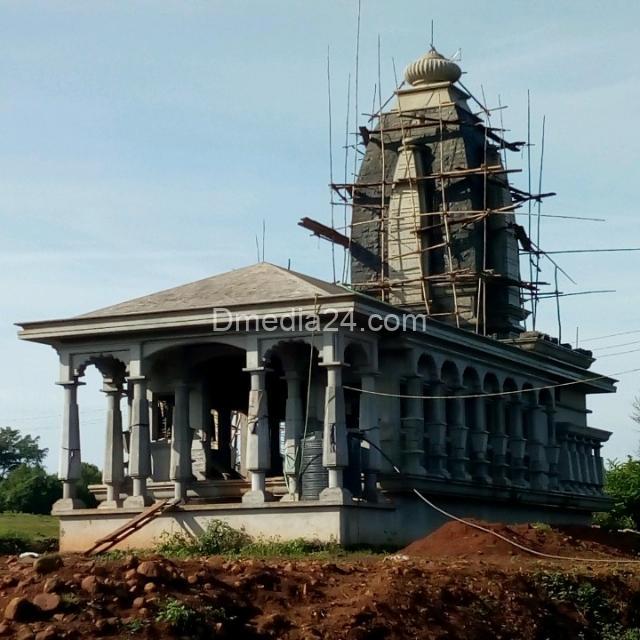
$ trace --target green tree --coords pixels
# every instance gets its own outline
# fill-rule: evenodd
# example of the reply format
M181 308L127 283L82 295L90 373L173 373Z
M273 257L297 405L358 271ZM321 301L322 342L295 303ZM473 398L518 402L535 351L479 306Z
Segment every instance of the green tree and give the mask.
M7 511L40 514L49 514L53 503L62 496L62 483L53 475L47 473L41 466L31 466L23 464L10 471L6 478L0 482L0 511Z
M632 527L640 530L640 461L629 456L626 461L622 462L615 460L608 461L605 476L605 483L604 488L605 492L614 502L613 507L608 513L600 515L597 520L601 525L616 528Z
M102 473L98 467L89 463L83 462L81 468L81 476L77 486L78 498L83 501L88 508L92 508L97 506L98 502L88 488L89 485L102 484Z
M25 465L36 466L42 463L48 451L47 449L39 447L39 436L33 437L29 435L21 435L19 431L10 427L4 427L0 429L0 480L6 477L9 472L24 464Z

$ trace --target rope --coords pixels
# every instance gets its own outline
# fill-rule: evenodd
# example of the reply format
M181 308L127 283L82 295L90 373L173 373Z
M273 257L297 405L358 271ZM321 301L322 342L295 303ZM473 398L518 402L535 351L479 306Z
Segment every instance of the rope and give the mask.
M448 512L435 504L414 487L410 488L414 494L432 509L449 519L460 523L469 527L491 535L502 540L512 546L532 555L543 558L557 560L577 562L599 563L640 564L640 560L632 559L617 559L587 558L549 554L532 549L513 540L497 532L470 521L463 519ZM389 463L397 474L401 476L405 476L386 453L378 446L370 441L362 435L353 433L352 436L367 442L379 452Z
M372 395L405 399L467 399L483 397L492 397L514 395L522 393L545 390L576 385L598 380L611 378L611 376L620 376L632 373L639 372L640 368L636 368L607 375L600 375L569 382L548 385L519 390L513 390L473 394L449 395L418 395L398 394L368 390L364 390L359 388L344 385L342 388Z

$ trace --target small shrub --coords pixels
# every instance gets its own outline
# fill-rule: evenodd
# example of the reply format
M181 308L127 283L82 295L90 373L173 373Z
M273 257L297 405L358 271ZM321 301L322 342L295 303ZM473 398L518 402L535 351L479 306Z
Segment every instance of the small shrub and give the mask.
M600 525L606 528L616 529L625 528L640 529L640 461L629 456L626 461L622 462L615 460L608 460L604 478L604 490L607 496L613 500L613 505L610 511L604 514L599 514L597 520Z
M640 640L640 629L636 628L628 629L622 629L618 623L613 625L609 625L602 629L601 640Z
M242 548L240 554L255 557L270 557L274 556L289 557L301 557L311 555L336 555L340 552L341 548L337 543L325 543L315 540L310 541L300 538L284 541L276 539L265 539L261 538L251 542Z
M8 533L0 535L0 555L18 554L31 549L31 542L28 537L20 534L12 533Z
M7 532L0 535L0 555L13 555L28 551L39 553L46 553L58 550L58 540L54 538L41 538L31 537L21 533Z
M640 629L634 628L625 629L619 621L619 612L614 602L596 585L586 579L582 579L559 572L544 572L536 576L535 581L547 594L553 600L573 603L576 608L593 626L597 633L600 640L640 640Z
M133 619L122 625L130 634L135 634L139 633L148 625L147 621L140 619Z
M221 607L216 607L208 606L203 609L204 616L208 621L217 622L224 622L228 621L235 620L235 616L229 616L227 612Z
M216 520L209 523L205 531L198 537L185 532L167 533L162 535L156 549L165 556L183 557L214 555L225 555L251 557L300 557L312 555L336 556L344 551L335 541L326 543L315 540L307 540L300 538L285 540L263 538L253 539L243 530L235 529L223 521Z
M200 609L196 609L186 603L174 598L169 598L160 604L156 616L156 621L168 624L175 633L187 635L191 638L211 638L211 624L218 622L227 622L235 620L235 616L229 616L223 608L218 607L206 606Z
M160 605L156 617L156 621L167 623L175 630L179 632L186 631L198 625L202 620L202 616L199 612L182 602L174 598L169 598Z
M251 538L242 530L235 529L223 521L215 520L208 524L206 529L201 535L197 536L181 532L170 534L163 534L156 550L165 555L179 557L184 557L198 555L217 555L229 553L238 553L251 542Z
M131 550L111 549L95 557L96 562L109 562L123 560L127 558L132 555Z
M637 529L636 524L630 516L621 514L618 510L615 510L610 512L600 512L594 513L592 518L593 524L597 525L608 530Z

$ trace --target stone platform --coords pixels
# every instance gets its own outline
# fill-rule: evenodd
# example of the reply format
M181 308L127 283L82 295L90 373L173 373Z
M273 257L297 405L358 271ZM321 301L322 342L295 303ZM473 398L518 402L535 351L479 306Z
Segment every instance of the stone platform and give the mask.
M346 546L358 544L400 547L433 531L444 523L447 519L414 496L397 496L395 502L339 504L317 501L217 504L186 504L161 515L118 545L119 549L148 548L154 546L165 532L183 532L198 535L205 530L209 522L220 520L237 529L243 529L253 537L286 540L301 538L339 543ZM530 505L517 509L511 505L488 502L473 503L441 498L436 501L439 506L460 517L507 523L542 522L553 524L587 524L590 520L590 513L580 509L561 511L541 505ZM64 552L83 552L95 542L123 525L137 514L139 509L84 509L58 513L60 520L60 549Z

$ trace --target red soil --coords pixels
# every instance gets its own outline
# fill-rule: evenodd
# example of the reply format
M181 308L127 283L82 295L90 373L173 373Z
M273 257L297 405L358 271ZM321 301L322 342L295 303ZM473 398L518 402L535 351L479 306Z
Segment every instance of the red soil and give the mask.
M507 525L476 522L481 526L535 551L547 554L572 558L634 558L640 550L640 535L632 533L610 533L593 527L577 526L568 526L556 528L526 524ZM536 557L493 535L454 521L447 523L431 534L410 544L401 553L411 556L430 557L436 558L445 557L470 558L477 557L508 558L512 556Z
M95 560L74 556L62 556L62 566L42 575L31 563L0 556L0 640L84 640L89 638L136 639L203 638L309 640L444 640L516 640L569 639L601 640L602 618L626 628L640 628L640 565L544 561L516 552L507 544L458 524L449 524L407 548L404 555L337 558L333 561L313 559L228 560L218 557L173 561L156 556L118 560ZM491 527L540 550L570 555L621 557L633 548L634 536L612 536L590 529L541 530L525 525ZM561 587L586 580L598 599L591 613L584 604L548 590L542 577ZM195 615L185 628L178 628L161 617L168 601L174 599Z

